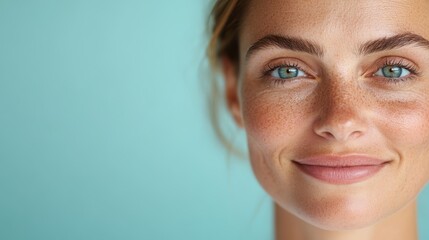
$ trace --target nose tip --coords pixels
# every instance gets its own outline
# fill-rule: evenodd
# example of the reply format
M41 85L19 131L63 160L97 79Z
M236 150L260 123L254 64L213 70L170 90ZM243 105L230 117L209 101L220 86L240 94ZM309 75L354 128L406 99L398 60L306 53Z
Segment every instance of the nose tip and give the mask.
M365 131L364 125L360 123L355 119L351 118L341 120L337 118L339 116L330 116L324 119L319 119L319 123L315 125L314 132L321 137L328 140L345 141L349 140L356 139L363 135Z
M368 124L366 118L367 114L365 110L364 104L360 104L358 99L352 97L328 98L327 101L321 101L318 107L319 111L319 115L314 123L314 128L313 130L316 134L325 139L330 140L344 141L359 138L367 132L368 128Z

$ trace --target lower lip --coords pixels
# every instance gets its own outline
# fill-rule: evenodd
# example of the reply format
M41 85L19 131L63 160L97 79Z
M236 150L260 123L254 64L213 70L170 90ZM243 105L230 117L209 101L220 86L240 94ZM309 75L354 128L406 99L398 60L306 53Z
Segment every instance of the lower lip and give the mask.
M300 164L295 162L297 166L302 172L322 181L333 184L350 184L358 182L363 181L373 176L387 164L359 166L335 167L308 165Z

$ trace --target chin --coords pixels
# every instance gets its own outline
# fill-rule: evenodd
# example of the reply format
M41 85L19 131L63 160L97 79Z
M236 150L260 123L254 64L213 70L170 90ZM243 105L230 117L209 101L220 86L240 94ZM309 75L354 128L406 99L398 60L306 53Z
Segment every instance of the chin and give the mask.
M349 215L339 215L338 217L324 218L307 215L308 216L303 216L302 220L303 220L317 228L329 231L343 231L363 229L372 226L377 223L378 219L376 219L369 217L365 217Z
M308 204L298 205L289 209L285 206L288 211L309 224L320 229L331 231L342 231L363 229L371 226L377 223L383 216L380 207L375 207L368 203L356 201L322 200L315 204Z

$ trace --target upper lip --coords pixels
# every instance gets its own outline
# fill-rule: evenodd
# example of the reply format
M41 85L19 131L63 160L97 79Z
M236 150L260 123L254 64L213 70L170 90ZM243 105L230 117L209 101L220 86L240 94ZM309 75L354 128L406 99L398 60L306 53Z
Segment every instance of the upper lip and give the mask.
M294 162L299 164L308 165L327 167L343 167L364 166L379 165L390 161L364 155L354 154L351 155L340 156L336 155L324 155L314 156L291 160Z

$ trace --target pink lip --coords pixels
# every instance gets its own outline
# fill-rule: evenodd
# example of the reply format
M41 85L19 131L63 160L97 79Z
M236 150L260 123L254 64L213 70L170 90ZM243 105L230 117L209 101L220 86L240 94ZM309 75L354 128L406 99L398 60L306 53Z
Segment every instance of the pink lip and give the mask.
M293 161L300 170L313 177L322 181L334 184L349 184L359 182L367 179L374 175L384 167L389 161L360 155L336 156L327 156L321 156L299 159Z

